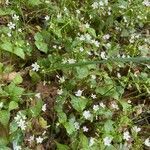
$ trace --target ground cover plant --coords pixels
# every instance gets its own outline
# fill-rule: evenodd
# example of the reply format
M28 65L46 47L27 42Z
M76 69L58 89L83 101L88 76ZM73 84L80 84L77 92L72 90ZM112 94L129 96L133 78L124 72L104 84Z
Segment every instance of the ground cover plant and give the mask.
M0 150L71 150L150 150L150 51L149 47L150 43L149 25L150 11L150 0L48 0L0 0L0 104Z

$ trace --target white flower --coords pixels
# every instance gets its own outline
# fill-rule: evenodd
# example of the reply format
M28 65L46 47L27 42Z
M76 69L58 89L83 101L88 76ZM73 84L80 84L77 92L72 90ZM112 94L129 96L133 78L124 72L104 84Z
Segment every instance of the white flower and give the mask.
M103 108L105 108L106 107L103 102L100 102L99 105Z
M43 138L39 136L40 137L36 138L36 140L37 144L41 144L42 143L44 139Z
M104 35L103 38L104 40L108 40L110 37L110 35L108 34Z
M47 21L51 18L47 15L45 17L46 22Z
M34 141L34 135L32 136L30 136L28 140L31 144L32 141Z
M105 137L103 140L105 146L110 146L112 141L112 138L108 137Z
M90 148L92 146L93 146L95 142L95 138L91 137L89 143Z
M9 22L8 25L9 29L12 30L10 29L15 29L15 24L11 22Z
M99 109L99 105L94 105L93 108L94 111L98 111Z
M13 150L21 150L22 149L21 146L17 145L17 143L15 142L13 142Z
M12 17L14 21L15 20L18 21L19 19L19 15L18 17L15 13Z
M17 122L18 127L22 128L21 129L21 130L25 130L27 126L26 125L26 121L22 119L21 119L18 121Z
M150 138L147 138L144 142L145 145L149 147L150 147Z
M85 126L83 126L83 130L84 132L88 132L89 129Z
M91 98L96 99L97 98L95 94L91 94Z
M9 5L10 1L9 3L9 0L6 0L5 3L7 5Z
M141 128L140 128L136 126L133 127L133 131L135 131L137 133L141 131Z
M18 32L22 32L22 29L20 28L19 27Z
M145 0L141 3L146 6L150 6L150 1L149 0Z
M86 111L86 109L83 113L84 118L86 119L90 119L92 115L91 115L90 111Z
M7 33L8 37L11 37L13 35L10 33L11 32Z
M57 14L57 18L59 19L63 16L61 14Z
M41 93L36 93L35 96L36 97L39 99L41 98Z
M3 102L0 102L0 109L4 108L3 107Z
M58 95L62 95L63 94L63 90L62 89L58 89L57 92Z
M85 25L85 28L87 28L87 30L90 26L87 22Z
M87 41L91 41L91 37L92 38L90 34L86 33L88 34L85 34L85 38Z
M44 111L45 113L46 109L46 105L45 103L42 107L42 111Z
M125 131L123 134L123 139L127 141L130 141L128 140L132 137L130 136L128 131Z
M75 129L77 129L77 131L80 127L79 123L77 122L74 123Z
M80 41L84 41L85 40L85 36L83 35L82 35L79 37Z
M96 2L95 1L92 5L93 10L94 9L97 9L98 7L98 3Z
M39 72L40 67L37 63L36 61L35 63L31 65L33 67L32 70L37 72L38 70Z
M96 75L91 75L91 77L94 81L96 79Z
M59 78L59 82L61 83L65 82L65 80L64 76L63 76Z
M102 51L100 55L102 59L107 59L106 54L104 51L103 52Z
M118 106L114 101L111 105L112 108L118 110L119 110L119 107Z
M76 10L76 13L79 14L80 14L80 10Z
M75 95L78 97L82 96L83 90L79 90L75 92Z
M100 43L97 41L96 40L92 40L92 43L94 43L96 47L99 47Z
M53 48L56 49L57 47L57 45L53 45Z
M101 0L99 3L100 6L104 6L104 4Z
M118 71L117 76L119 78L121 78L121 75Z
M73 64L77 61L74 59L68 59L68 63L71 64Z
M82 52L84 51L83 47L80 47L79 51L80 49L80 52Z

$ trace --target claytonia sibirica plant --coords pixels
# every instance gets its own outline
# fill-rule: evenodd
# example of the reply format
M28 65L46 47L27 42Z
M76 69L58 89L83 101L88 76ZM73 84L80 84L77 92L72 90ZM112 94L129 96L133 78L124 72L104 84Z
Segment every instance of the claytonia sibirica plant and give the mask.
M150 10L149 12L150 0L97 0L89 1L63 0L59 1L41 0L15 0L11 1L3 0L0 3L1 8L0 13L0 91L0 150L7 150L11 149L18 150L49 150L53 149L62 150L121 150L125 149L138 150L150 149L150 131L149 127L150 121L149 102L150 88L150 52L149 47L150 43L149 22Z

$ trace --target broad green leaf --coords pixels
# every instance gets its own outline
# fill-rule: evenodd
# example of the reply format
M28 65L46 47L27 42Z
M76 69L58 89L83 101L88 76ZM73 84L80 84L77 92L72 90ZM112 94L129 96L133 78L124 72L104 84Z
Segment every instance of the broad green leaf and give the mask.
M20 57L20 58L25 59L25 54L23 49L18 47L14 47L14 49L13 53Z
M38 73L35 72L31 70L29 73L30 76L33 82L36 83L40 81L41 79Z
M86 148L88 150L88 146L89 144L88 139L82 132L79 136L80 142L80 150L82 148Z
M45 53L49 52L48 51L48 45L46 43L39 41L35 41L35 44L39 50Z
M77 75L78 78L81 79L82 79L88 76L89 72L88 68L86 67L76 67Z
M88 100L83 97L79 97L71 96L71 103L73 108L79 112L82 112L85 108L88 101Z
M17 84L18 84L22 83L23 80L20 74L17 74L13 80L14 83Z
M39 123L42 128L47 129L47 121L42 117L39 118Z
M12 53L13 51L13 46L10 42L6 42L2 44L1 47L3 50L7 51Z
M14 101L11 101L9 104L9 111L13 110L18 108L18 103Z
M67 121L67 117L65 113L61 111L57 113L58 119L60 123L65 123Z
M56 141L57 149L58 150L70 150L70 149L67 145L61 144L57 142Z
M0 113L0 123L4 126L6 127L8 125L10 117L10 115L9 111L3 110L1 110Z
M34 37L35 40L39 42L42 42L43 41L43 37L41 33L39 32L37 32Z
M23 94L24 90L23 88L16 86L13 82L9 84L5 89L5 90L9 95L12 101L19 101L22 94Z
M114 131L114 127L113 126L114 122L111 120L107 120L104 125L104 127L105 133L109 133Z
M39 0L28 0L28 4L32 6L35 6L41 4L41 1Z
M65 122L64 124L64 128L65 127L67 132L69 135L73 134L73 132L77 131L75 129L74 122L70 121L69 122Z

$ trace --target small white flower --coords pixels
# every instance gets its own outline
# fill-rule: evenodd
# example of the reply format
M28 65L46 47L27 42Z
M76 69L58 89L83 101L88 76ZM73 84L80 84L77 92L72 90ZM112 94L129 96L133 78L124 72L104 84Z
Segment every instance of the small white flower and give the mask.
M79 90L75 92L75 95L78 97L82 96L83 90Z
M141 3L144 5L148 7L149 5L150 7L150 1L149 0L145 0Z
M80 126L78 122L74 122L75 129L79 130L80 128Z
M22 32L22 29L20 28L19 27L18 32Z
M83 130L84 132L88 132L89 129L85 126L83 126Z
M22 128L21 129L21 130L25 130L27 126L26 125L26 121L22 119L21 119L18 121L17 122L18 127Z
M47 21L51 18L47 15L45 17L46 22Z
M57 47L57 45L53 45L53 48L56 49Z
M21 146L17 145L17 143L15 142L13 142L13 150L21 150L22 149Z
M77 61L74 59L68 59L68 63L71 64L73 64Z
M114 101L111 105L112 108L118 110L119 110L119 107L118 106Z
M150 138L147 138L144 142L145 145L149 147L150 147Z
M39 99L41 98L41 93L36 93L35 96L36 97Z
M95 1L92 5L93 10L94 9L97 9L98 7L98 3L96 2Z
M80 52L82 52L84 51L83 47L80 47L79 51L80 49Z
M91 75L91 77L94 81L96 79L96 75Z
M9 3L9 0L6 0L5 3L7 5L9 5L10 1Z
M103 108L107 107L106 106L103 102L100 102L99 105Z
M57 92L58 95L62 95L63 94L63 90L62 89L58 89Z
M9 21L8 26L11 31L11 29L15 29L15 25L16 26L14 23L10 22Z
M11 37L13 35L10 33L11 32L7 33L8 37Z
M101 0L99 3L100 6L104 6L104 4Z
M98 111L99 109L99 105L94 105L93 108L94 111Z
M92 115L91 115L90 111L86 111L86 109L83 113L84 118L86 119L90 119Z
M121 75L118 71L117 76L119 78L121 78Z
M108 40L110 37L110 35L108 34L104 35L103 38L104 40Z
M105 146L110 146L112 141L112 138L108 137L105 137L103 140Z
M85 38L87 41L91 41L91 37L92 38L90 34L86 33L88 34L85 34Z
M65 81L65 80L64 76L63 76L59 78L59 82L62 83L66 82Z
M76 13L79 14L80 14L80 10L76 10Z
M82 34L79 38L80 41L84 41L85 40L85 36L83 35Z
M45 112L46 110L46 105L45 103L42 107L42 111Z
M57 14L57 18L59 19L63 16L61 14Z
M133 131L135 131L137 133L141 131L141 128L140 128L136 126L133 127Z
M19 15L18 17L15 13L12 17L14 21L15 20L18 21L19 19Z
M85 25L85 28L87 28L87 30L90 26L87 22Z
M107 59L106 54L104 51L103 52L102 51L100 55L102 59Z
M38 70L39 72L40 67L37 63L37 62L33 63L31 66L33 67L32 70L37 72Z
M123 139L127 141L130 141L128 140L132 137L130 136L128 131L125 131L123 134Z
M32 136L30 136L28 140L29 143L30 141L30 144L33 140L34 142L34 135Z
M94 94L91 94L91 98L96 99L98 97Z
M44 139L43 138L39 136L40 137L36 138L36 140L37 144L41 144L42 143Z
M91 137L89 143L90 148L92 146L93 146L95 142L95 138Z
M3 107L3 102L0 102L0 109L4 108Z
M100 42L99 42L95 40L94 43L96 47L99 47L100 46Z

